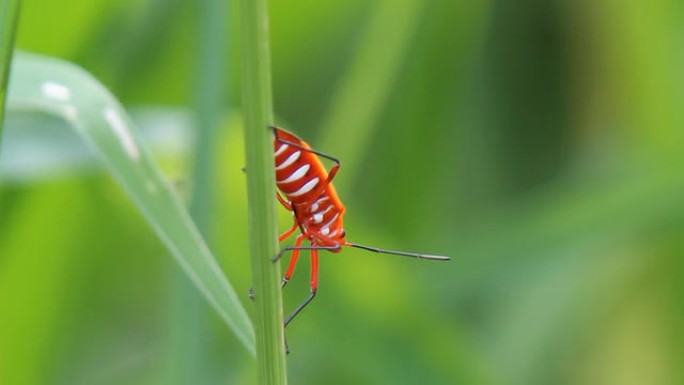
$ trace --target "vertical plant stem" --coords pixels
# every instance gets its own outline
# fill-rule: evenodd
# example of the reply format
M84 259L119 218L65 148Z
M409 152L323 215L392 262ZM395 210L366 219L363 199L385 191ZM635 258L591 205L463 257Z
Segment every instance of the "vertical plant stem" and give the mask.
M245 121L245 135L249 217L249 237L255 295L256 315L254 322L256 335L258 379L260 384L286 384L286 374L282 320L282 301L280 287L280 266L271 262L278 249L276 212L275 177L273 154L273 135L268 126L272 121L272 93L271 88L267 4L267 0L241 0L239 18L241 25L241 84L243 104L242 108Z
M14 46L15 31L19 15L20 0L0 0L0 143L2 136L2 129L4 124L5 108L5 104L7 92L9 73L12 61L12 54Z

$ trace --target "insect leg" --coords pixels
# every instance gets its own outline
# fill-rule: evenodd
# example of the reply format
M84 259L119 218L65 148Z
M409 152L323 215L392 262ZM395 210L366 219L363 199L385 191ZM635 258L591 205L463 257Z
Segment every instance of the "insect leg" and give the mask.
M284 328L316 297L318 282L318 248L311 248L311 279L310 284L311 290L310 294L305 301L298 306L284 321Z
M300 247L305 238L304 234L302 234L297 237L295 241L292 255L285 274L282 279L281 288L285 286L290 280L296 266L297 261L299 254L301 250Z
M295 222L293 226L288 230L279 236L279 242L282 242L288 238L295 232L298 227L298 224L295 219Z
M272 261L275 263L288 251L293 251L293 253L297 253L302 250L311 250L312 256L312 266L311 289L312 291L310 295L302 304L298 306L292 314L285 319L284 324L285 326L291 322L294 317L315 297L318 281L318 250L337 250L341 248L342 244L334 245L321 245L301 246L296 242L307 237L304 233L297 238L295 245L282 248L280 251ZM295 268L290 266L288 267L288 271ZM289 263L292 265L292 261Z
M331 246L323 245L301 246L296 247L292 246L287 246L282 248L279 252L272 260L273 264L274 263L281 259L285 252L295 250L311 250L315 249L320 250L338 250L344 245L340 244L335 245L329 245Z
M278 200L285 209L289 211L293 211L293 209L292 204L288 201L287 201L281 196L280 192L276 192L276 196Z

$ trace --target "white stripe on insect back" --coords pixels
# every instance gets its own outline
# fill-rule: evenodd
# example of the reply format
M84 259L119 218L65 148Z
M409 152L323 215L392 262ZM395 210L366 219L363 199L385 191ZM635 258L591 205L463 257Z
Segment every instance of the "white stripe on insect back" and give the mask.
M305 184L298 190L292 193L287 193L285 194L289 197L297 197L305 194L312 190L318 183L320 178L316 177L311 180Z
M339 212L335 214L331 220L326 223L326 224L321 227L323 228L328 228L337 220L339 216Z
M332 209L332 207L334 206L330 205L324 210L313 214L312 219L313 217L313 222L317 224L322 222L325 214Z
M322 235L330 238L334 238L338 233L338 231L337 229L331 232L330 231L329 227L322 227L320 231Z
M285 168L297 161L301 154L301 151L297 151L289 156L286 160L275 168L276 170L280 170Z
M289 145L285 144L281 144L281 145L276 151L274 154L274 157L276 157L286 150L288 147L289 149Z
M310 167L310 164L306 164L294 171L293 173L283 180L278 180L277 183L288 183L293 182L302 178L308 171Z
M319 198L317 201L312 204L309 210L310 212L314 212L318 210L319 208L319 204L329 199L328 195L323 197Z

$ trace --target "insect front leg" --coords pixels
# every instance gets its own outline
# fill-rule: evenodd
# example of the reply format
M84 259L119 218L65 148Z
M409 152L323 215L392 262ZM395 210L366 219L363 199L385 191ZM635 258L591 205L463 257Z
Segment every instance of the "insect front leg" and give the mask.
M295 218L295 220L293 226L288 230L283 233L279 236L279 242L282 242L288 238L296 231L298 227L298 223Z
M285 209L289 211L293 211L293 207L291 203L283 198L281 194L277 190L276 195L276 196L278 200Z
M291 278L295 269L299 254L301 250L300 247L303 242L305 238L304 234L302 234L297 237L295 241L292 255L285 274L282 279L281 289L285 286Z

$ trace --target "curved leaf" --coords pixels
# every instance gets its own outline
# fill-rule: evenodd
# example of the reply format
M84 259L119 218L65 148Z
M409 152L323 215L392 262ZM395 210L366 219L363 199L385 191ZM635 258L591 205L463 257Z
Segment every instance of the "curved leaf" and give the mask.
M245 310L180 200L167 183L133 128L130 119L116 99L93 77L75 65L55 59L26 53L17 53L15 57L11 74L8 104L9 110L32 110L54 114L65 119L102 159L107 167L124 189L186 273L251 353L255 353L253 328Z

